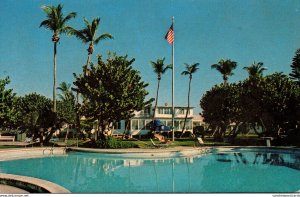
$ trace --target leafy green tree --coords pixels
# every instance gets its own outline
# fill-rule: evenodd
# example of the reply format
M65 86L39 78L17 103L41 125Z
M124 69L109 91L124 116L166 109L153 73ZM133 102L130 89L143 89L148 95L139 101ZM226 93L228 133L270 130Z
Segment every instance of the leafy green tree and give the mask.
M89 46L87 50L88 52L88 56L86 66L88 66L90 62L91 55L93 54L94 49L94 45L96 45L101 41L107 39L112 39L113 37L111 34L107 33L101 34L101 35L97 37L96 35L98 28L99 30L100 18L98 17L94 19L93 19L91 23L85 18L84 19L85 24L86 26L84 29L78 30L71 28L73 29L69 32L74 35L84 43L89 43Z
M210 90L205 93L200 101L200 105L203 110L202 114L205 122L209 124L213 129L213 135L217 141L223 138L228 127L232 122L238 124L237 118L240 114L239 99L239 85L233 84L229 84L225 86L223 85L216 85Z
M210 124L214 129L214 133L217 138L222 138L229 124L234 123L239 126L250 126L259 136L278 137L281 130L287 131L292 130L294 138L300 138L299 124L300 122L300 88L296 83L292 81L285 75L281 73L276 73L263 77L255 78L251 77L236 84L232 84L225 86L215 86L203 96L200 102L201 107L203 110L204 121ZM237 132L231 132L228 135L236 136ZM257 130L257 126L263 129L261 131Z
M228 77L233 75L233 70L237 67L237 63L234 61L229 60L231 59L226 60L222 59L217 63L219 64L214 64L210 66L212 67L210 68L215 69L221 73L223 77L224 83L224 85L227 85Z
M102 60L101 56L98 56L98 61L97 65L91 65L90 75L80 74L78 75L74 74L75 80L74 85L83 98L83 101L81 109L81 113L85 116L87 120L93 121L97 121L98 126L97 131L97 137L102 144L102 147L106 147L106 132L109 130L113 123L133 117L133 112L141 110L152 102L152 99L145 101L145 97L148 93L145 88L149 85L142 82L138 71L134 70L131 65L135 60L128 60L126 56L119 56L109 54L106 62ZM86 68L84 65L83 69L83 73L86 73Z
M53 75L54 79L53 84L53 111L56 112L56 63L57 47L57 43L58 43L60 39L59 35L64 33L68 33L71 27L67 26L67 22L71 19L76 17L76 13L74 12L69 13L65 17L62 11L63 6L60 4L56 7L51 5L49 6L42 6L42 10L46 13L47 17L47 19L41 22L40 27L44 27L47 29L51 30L53 33L52 37L52 41L54 44L54 60L53 71L54 69Z
M259 136L263 135L263 133L261 133L257 130L257 126L262 126L263 124L261 117L262 114L264 109L264 101L262 97L265 93L265 79L263 78L249 77L249 78L239 83L240 84L239 105L241 110L241 114L238 118L240 122L243 122L248 124Z
M264 101L264 112L262 115L262 119L264 123L264 126L266 130L265 132L267 136L278 136L278 128L284 128L286 123L295 128L300 121L299 115L299 98L300 88L293 81L289 80L288 76L281 73L275 73L266 77L266 84L264 88L265 93L262 98Z
M181 138L184 133L185 128L186 124L187 117L189 112L190 106L190 96L191 82L193 74L198 70L199 63L197 63L190 65L186 63L185 62L185 68L187 69L180 74L184 75L188 75L189 77L188 94L188 101L187 110L184 122L184 126L183 124Z
M300 84L300 49L297 49L294 57L292 62L291 69L292 67L292 72L289 74L290 78L298 83L299 86Z
M261 135L277 137L279 129L287 129L286 126L287 124L293 127L297 127L297 123L299 120L299 93L300 89L293 81L289 80L287 76L281 73L275 73L267 76L265 78L253 81L253 79L249 79L244 81L242 85L240 100L240 104L242 113L240 117L241 121L247 122L255 129L255 125L260 125L263 129L262 133L256 133Z
M267 68L265 67L263 67L263 63L261 62L257 62L259 63L254 62L254 63L247 67L244 67L244 68L248 73L250 78L258 78L263 76L263 71L267 70Z
M156 62L152 61L150 61L151 64L154 70L153 69L154 73L157 75L157 86L156 95L155 104L154 108L153 119L155 118L155 114L158 102L158 97L159 93L160 83L162 76L167 70L172 68L171 65L165 66L164 63L165 58L161 59L157 59Z
M17 102L16 107L19 112L19 129L23 130L29 135L33 135L33 139L39 138L42 146L44 141L48 142L52 135L55 131L57 127L55 124L55 113L51 109L51 100L43 96L36 93L31 93L23 97L19 97Z
M15 119L15 115L16 111L14 107L15 94L12 89L7 89L7 87L6 87L10 82L9 76L4 79L0 79L0 125L4 127L9 127L13 126Z

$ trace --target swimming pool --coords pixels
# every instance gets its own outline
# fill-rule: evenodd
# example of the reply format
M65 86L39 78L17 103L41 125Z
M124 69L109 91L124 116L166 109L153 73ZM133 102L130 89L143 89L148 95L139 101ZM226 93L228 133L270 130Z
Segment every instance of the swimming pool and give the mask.
M211 153L187 157L157 158L127 158L109 154L78 152L72 151L64 156L52 156L40 158L25 159L0 162L0 173L16 174L26 176L30 176L50 181L65 187L73 193L151 193L212 192L295 192L300 190L300 153L285 151L262 149L232 149L224 151L218 150Z

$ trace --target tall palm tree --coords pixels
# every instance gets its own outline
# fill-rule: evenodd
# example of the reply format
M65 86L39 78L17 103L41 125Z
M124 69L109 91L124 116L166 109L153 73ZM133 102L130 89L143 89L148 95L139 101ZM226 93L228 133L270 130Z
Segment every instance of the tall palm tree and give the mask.
M185 118L184 123L182 130L182 133L180 137L182 137L185 129L186 123L187 118L190 106L190 94L191 82L193 74L200 68L197 67L201 64L197 63L193 64L194 65L190 65L186 63L185 64L186 70L185 70L180 74L183 75L187 75L189 76L189 80L188 95L188 104Z
M171 67L173 66L169 65L165 67L164 62L165 58L161 59L157 59L157 61L156 62L152 61L150 61L151 64L154 70L154 72L157 76L158 84L157 82L157 87L155 103L154 111L153 116L153 120L155 117L155 113L157 106L158 101L158 97L160 85L161 78L162 76L167 70L173 68Z
M244 69L248 72L249 76L249 78L253 78L262 77L263 71L267 70L267 68L265 67L263 67L263 63L261 62L257 62L259 63L254 62L254 63L247 67L242 68Z
M97 37L96 35L98 28L99 30L100 18L98 17L94 19L93 19L91 23L85 18L84 19L84 20L86 27L80 30L72 29L70 32L71 34L76 36L79 40L81 40L84 44L89 43L89 46L87 50L88 52L88 56L86 66L88 66L90 61L91 56L93 53L94 49L94 45L96 45L101 41L107 39L113 39L113 37L111 34L107 33L101 34L101 35Z
M223 77L224 83L225 86L227 83L228 77L233 75L233 72L232 72L237 66L237 62L233 61L229 60L231 59L226 60L222 59L217 63L219 64L214 64L210 66L212 67L210 68L215 69L221 73Z
M60 39L59 35L64 33L68 33L68 32L70 28L71 27L67 26L67 22L71 19L76 17L76 12L72 12L68 14L65 16L63 15L62 10L63 6L60 4L56 7L51 5L49 6L42 6L42 10L46 13L47 17L47 19L41 22L40 27L44 27L47 29L51 30L53 33L52 37L52 41L54 44L54 70L53 75L54 79L53 84L53 112L56 112L56 61L57 47L57 43Z

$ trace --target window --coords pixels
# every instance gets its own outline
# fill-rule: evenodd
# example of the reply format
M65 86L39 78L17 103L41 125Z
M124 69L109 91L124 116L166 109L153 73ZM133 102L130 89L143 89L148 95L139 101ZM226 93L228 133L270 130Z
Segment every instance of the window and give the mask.
M186 130L191 130L192 128L192 120L187 120L186 125Z
M172 114L172 108L158 108L158 113L161 114Z
M131 122L131 126L132 130L138 130L138 120L132 120Z
M181 108L177 110L179 111L176 113L180 114L184 114L184 110L185 109Z
M165 108L165 110L164 114L172 114L172 109L170 108Z
M140 115L143 116L149 116L150 114L150 108L146 108L140 112Z
M115 122L114 127L114 129L121 129L121 122L119 121L120 122Z
M166 126L169 126L167 127L172 128L172 121L168 120L167 122L166 120Z
M145 121L143 120L139 120L139 129L145 129Z
M158 111L159 114L164 114L164 112L163 108L159 108Z
M174 129L176 130L180 130L179 124L180 126L180 121L176 120L174 122Z
M145 120L145 129L150 130L151 128L151 124L152 120Z
M180 121L180 128L183 128L184 124L184 120L182 121ZM186 127L185 128L186 130Z

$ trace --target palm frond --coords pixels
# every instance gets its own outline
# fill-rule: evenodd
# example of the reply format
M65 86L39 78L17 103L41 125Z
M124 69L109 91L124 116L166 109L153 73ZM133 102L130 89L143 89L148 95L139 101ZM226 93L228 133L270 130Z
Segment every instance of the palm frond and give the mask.
M46 14L47 15L47 19L41 22L40 27L44 26L46 29L50 29L51 30L56 34L61 33L65 33L67 32L65 26L66 28L66 22L72 18L73 18L77 15L76 14L75 12L72 12L65 17L64 16L62 12L62 8L63 8L62 4L60 4L56 7L51 5L52 6L42 6L41 8Z
M251 77L258 77L262 76L264 70L268 70L267 69L266 67L263 67L263 62L259 62L257 63L254 61L250 66L242 68L245 69L248 73L250 78Z
M76 17L77 13L76 12L72 12L68 14L62 21L63 25L64 24L71 19Z
M161 75L163 72L163 68L164 70L163 66L164 66L163 64L164 58L162 59L157 59L157 61L155 62L151 61L150 63L151 63L155 73L159 75Z
M201 64L197 63L194 63L196 64L191 65L190 70L191 73L195 73L199 68L197 67Z
M181 75L189 75L191 73L189 72L185 70L185 71L182 72Z
M219 66L219 64L214 64L212 65L211 66L212 69L217 69Z
M52 10L50 6L43 5L42 7L41 5L41 8L46 14L49 19L51 15L51 10Z
M185 75L190 75L190 76L198 70L199 63L195 63L191 65L190 65L186 63L184 63L185 69L187 69L180 74Z
M163 73L165 73L168 69L172 69L173 68L172 65L167 65L163 70L162 74Z
M69 34L73 35L83 42L83 43L87 43L90 42L89 38L87 38L83 32L81 31L83 30L77 30L71 27L67 30L69 30Z
M93 19L93 20L91 24L91 31L90 29L91 35L93 35L93 40L95 36L98 28L99 27L100 19L98 16L97 18Z
M113 36L110 34L106 33L101 35L96 39L95 38L94 43L97 44L98 44L99 41L109 39L113 39Z
M43 26L48 29L52 26L50 26L51 22L49 19L45 19L47 20L42 21L40 25L41 28Z
M170 64L165 67L172 70L173 69L173 65L171 64Z

